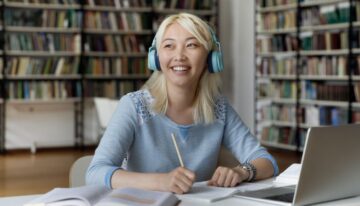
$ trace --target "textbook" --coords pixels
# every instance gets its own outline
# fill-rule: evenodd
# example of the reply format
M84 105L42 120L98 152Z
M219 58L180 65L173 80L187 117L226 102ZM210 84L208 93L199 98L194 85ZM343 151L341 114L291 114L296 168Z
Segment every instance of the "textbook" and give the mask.
M176 196L181 200L186 200L197 201L205 203L209 203L224 199L230 197L236 193L242 191L249 191L262 189L267 188L272 186L271 184L259 182L254 182L250 183L246 182L242 183L238 186L234 187L223 187L209 186L207 185L207 181L202 181L204 182L196 182L193 186L189 193L178 195Z
M108 189L102 186L94 185L85 186L72 188L56 188L45 194L28 202L23 206L128 206L175 206L180 200L173 194L169 192L162 192L139 189L134 188Z

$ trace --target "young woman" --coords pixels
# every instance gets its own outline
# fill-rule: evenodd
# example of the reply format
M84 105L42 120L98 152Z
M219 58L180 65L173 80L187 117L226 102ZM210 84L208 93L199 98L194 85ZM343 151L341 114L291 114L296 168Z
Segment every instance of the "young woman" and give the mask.
M113 116L97 149L87 172L87 183L106 185L111 188L132 187L163 191L169 191L180 194L188 192L195 181L203 181L208 180L209 185L224 187L232 187L244 181L250 181L268 178L278 173L278 167L273 157L262 147L243 122L235 111L221 94L221 82L219 73L222 69L222 59L220 45L214 33L205 21L191 14L182 13L167 17L160 26L149 50L149 68L154 70L153 74L141 90L127 94L121 98L116 111ZM233 168L217 167L219 152L222 145L229 149L242 165ZM180 166L179 158L171 135L174 135L184 166Z

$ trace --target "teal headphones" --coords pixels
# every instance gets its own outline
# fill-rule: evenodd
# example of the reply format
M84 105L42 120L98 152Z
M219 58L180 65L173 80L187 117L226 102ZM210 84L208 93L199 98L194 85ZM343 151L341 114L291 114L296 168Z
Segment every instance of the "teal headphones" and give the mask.
M220 43L217 39L215 34L211 28L209 28L213 42L215 43L217 47L217 51L213 50L209 52L207 59L208 67L208 69L210 73L214 73L221 72L223 69L223 61ZM156 39L154 38L148 52L148 67L150 70L157 71L155 70L161 71L160 63L159 60L156 48Z

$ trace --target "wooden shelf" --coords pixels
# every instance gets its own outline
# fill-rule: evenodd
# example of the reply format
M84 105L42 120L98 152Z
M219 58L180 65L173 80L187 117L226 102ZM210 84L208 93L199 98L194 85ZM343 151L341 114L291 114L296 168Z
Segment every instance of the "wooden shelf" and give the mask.
M289 28L287 29L281 29L267 30L263 30L257 31L257 33L262 34L272 34L270 35L279 34L284 34L291 33L295 34L296 32L296 28Z
M105 80L113 79L114 80L145 80L149 78L151 76L144 74L139 74L121 75L92 75L89 74L85 75L86 80L87 79L100 80L102 79Z
M23 56L42 57L67 57L80 56L80 52L76 52L58 51L53 51L55 52L47 51L20 51L8 50L4 52L7 54L5 55L12 56Z
M314 0L309 2L304 2L300 3L300 6L303 7L309 7L318 6L331 4L335 4L340 3L345 1L343 0L316 0L318 1Z
M344 101L334 101L318 100L312 100L302 99L301 98L300 103L306 105L310 105L327 106L344 107L348 107L348 102Z
M81 79L81 75L48 75L42 74L36 75L32 75L28 74L30 75L7 75L7 77L6 78L10 80L79 80Z
M257 6L256 11L260 13L272 12L276 12L289 10L293 10L297 8L297 4L286 4L284 5L280 5L268 7L262 7L264 8L258 7Z
M289 150L294 151L298 150L297 149L296 146L287 144L273 142L263 141L262 139L261 144L264 146L276 148Z
M9 2L5 1L4 4L5 7L20 9L43 9L60 10L79 9L81 8L81 6L77 4L53 4L29 3L19 2L21 3L13 2Z
M147 52L135 53L129 53L111 52L84 52L83 55L86 56L106 57L147 57Z
M153 34L153 31L151 30L143 30L139 31L131 30L128 31L124 30L119 30L101 29L84 29L84 32L88 34L99 34L104 35L108 34L115 35L148 35Z
M112 12L135 12L139 13L144 12L152 12L152 7L123 7L119 8L111 6L101 6L95 5L97 6L91 6L88 5L84 6L84 9L90 11L95 11Z
M326 56L343 55L347 55L349 53L349 49L340 49L338 50L312 50L308 51L306 50L302 50L300 51L300 55L305 56Z
M6 26L6 31L8 32L12 32L31 33L45 32L50 33L80 33L82 29L78 28L66 28L48 27L29 27L11 26Z
M327 75L300 75L300 79L303 80L311 80L322 81L326 80L330 81L328 80L337 81L348 81L349 77L350 76L343 76Z
M7 100L7 104L56 104L73 103L79 102L82 100L79 98L68 98L64 99L28 99L9 99Z
M172 14L184 12L202 16L211 15L215 15L217 13L216 10L201 10L183 9L173 9L167 8L161 9L155 8L154 11L155 12L159 14Z

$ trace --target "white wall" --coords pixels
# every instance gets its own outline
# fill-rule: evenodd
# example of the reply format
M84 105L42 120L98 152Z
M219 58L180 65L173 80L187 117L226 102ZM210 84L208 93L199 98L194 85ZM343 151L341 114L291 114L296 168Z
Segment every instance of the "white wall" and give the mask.
M229 97L230 101L245 123L250 127L251 131L254 131L254 72L254 1L244 0L227 0L219 2L220 16L220 39L222 46L225 67L224 74L224 89L225 95Z

